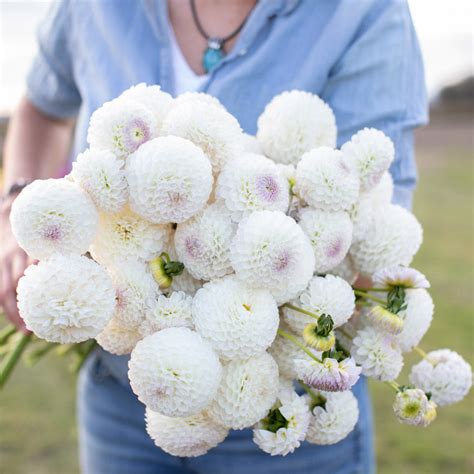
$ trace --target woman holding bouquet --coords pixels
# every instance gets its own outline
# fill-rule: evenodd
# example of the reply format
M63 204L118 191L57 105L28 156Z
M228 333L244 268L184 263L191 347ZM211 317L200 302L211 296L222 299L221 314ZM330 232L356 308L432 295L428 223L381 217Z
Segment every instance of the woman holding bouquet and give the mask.
M8 316L19 328L23 326L16 307L15 287L28 262L26 256L12 237L8 219L12 202L25 184L35 179L54 176L66 162L71 136L74 130L74 156L86 148L87 123L94 110L135 83L159 84L162 89L174 95L189 91L202 91L217 97L236 118L247 133L255 134L257 118L271 98L284 90L299 89L317 94L331 106L335 113L339 132L338 146L363 127L375 127L385 132L394 142L397 154L391 170L395 185L395 202L410 208L416 175L413 153L413 130L427 119L422 60L407 5L404 1L365 0L356 2L297 0L166 0L73 2L65 0L55 5L40 29L39 50L28 77L27 92L12 119L5 151L4 197L1 202L0 303ZM283 458L267 456L253 444L249 430L232 432L226 441L203 457L182 459L173 457L156 448L145 431L143 407L132 392L127 379L127 358L98 350L89 360L80 377L78 409L81 466L84 473L207 473L369 473L374 471L371 410L365 380L361 379L354 389L360 407L360 419L354 431L341 442L330 446L304 445L293 454Z

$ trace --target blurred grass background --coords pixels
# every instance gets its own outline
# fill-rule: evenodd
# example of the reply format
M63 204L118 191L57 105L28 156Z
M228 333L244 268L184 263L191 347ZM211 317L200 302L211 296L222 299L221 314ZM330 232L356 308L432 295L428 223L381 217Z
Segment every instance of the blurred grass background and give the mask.
M472 364L473 360L474 277L473 152L473 117L471 108L468 115L445 113L433 115L431 125L420 130L417 136L417 157L420 174L414 209L425 230L424 244L413 265L426 274L433 285L431 291L436 307L435 319L430 331L421 344L426 351L447 346L459 352ZM32 369L20 366L0 395L0 471L9 474L73 474L78 472L76 447L77 437L75 426L75 379L67 372L66 362L51 356ZM378 472L385 474L454 473L458 474L474 472L474 441L473 422L474 396L472 392L461 404L439 410L436 422L426 430L400 425L390 411L394 393L384 384L372 383L376 421L376 440ZM411 354L406 360L406 368L401 380L406 380L406 373L411 365L419 359Z

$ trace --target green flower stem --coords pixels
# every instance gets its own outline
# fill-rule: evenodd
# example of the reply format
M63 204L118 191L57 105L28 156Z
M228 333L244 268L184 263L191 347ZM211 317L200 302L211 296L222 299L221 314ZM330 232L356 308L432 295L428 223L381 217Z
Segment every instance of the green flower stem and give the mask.
M0 389L2 388L8 379L19 360L23 352L27 346L31 339L32 335L31 333L23 333L14 346L12 351L6 355L0 367Z
M47 354L53 349L59 345L56 343L52 343L48 342L40 347L26 354L26 362L29 367L31 367L38 363L41 359L43 357Z
M317 320L319 319L319 318L316 314L294 305L289 303L285 303L283 306L293 310L309 316Z
M342 335L350 340L353 340L353 337L350 335L340 327L336 328L335 330L341 333Z
M278 333L279 335L289 340L299 347L302 350L311 358L316 361L322 364L322 360L321 360L314 355L306 346L297 340L297 338L290 334L280 329L279 328Z
M3 328L0 332L0 345L4 345L9 339L16 331L16 327L14 325L10 324Z
M309 386L300 380L297 381L308 394L314 402L319 402L319 399L317 395L313 392Z
M371 300L376 302L386 307L387 302L379 298L369 294L363 291L358 290L354 290L354 294L363 298Z
M434 365L432 360L431 360L426 352L418 346L414 346L413 350L421 357L426 360L433 365Z
M74 374L78 374L80 370L86 361L88 357L96 347L97 345L96 341L92 340L83 353L79 355L78 361L74 364L73 369Z
M370 307L374 304L367 301L357 301L356 304L358 306Z
M398 392L400 391L400 387L398 383L395 381L386 381L385 383L391 387L396 391L394 392Z

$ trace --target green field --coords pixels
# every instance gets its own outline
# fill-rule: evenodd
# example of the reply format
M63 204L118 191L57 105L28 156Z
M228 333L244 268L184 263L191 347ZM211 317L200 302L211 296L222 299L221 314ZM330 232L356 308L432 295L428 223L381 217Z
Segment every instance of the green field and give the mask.
M416 197L415 210L425 229L425 244L416 259L415 266L428 275L432 285L432 295L436 305L435 320L429 333L422 343L424 350L449 347L463 354L469 362L473 362L474 257L473 238L473 163L468 146L457 146L453 144L447 148L435 147L423 148L419 154L420 173L421 177ZM74 380L60 360L51 357L33 369L19 368L0 396L0 471L9 474L73 474L78 472L74 412ZM440 410L436 421L428 430L400 425L391 414L393 393L388 386L372 383L376 412L376 434L379 472L385 474L453 473L457 474L474 472L473 394L458 405ZM410 367L417 357L407 357L406 365Z

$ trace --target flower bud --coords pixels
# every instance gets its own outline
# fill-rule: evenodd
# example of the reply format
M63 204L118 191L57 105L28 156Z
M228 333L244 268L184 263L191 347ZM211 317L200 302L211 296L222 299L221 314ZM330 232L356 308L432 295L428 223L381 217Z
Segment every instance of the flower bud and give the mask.
M395 335L400 334L403 329L404 323L403 319L399 316L393 313L387 309L379 305L372 308L367 317L373 325L382 331Z

